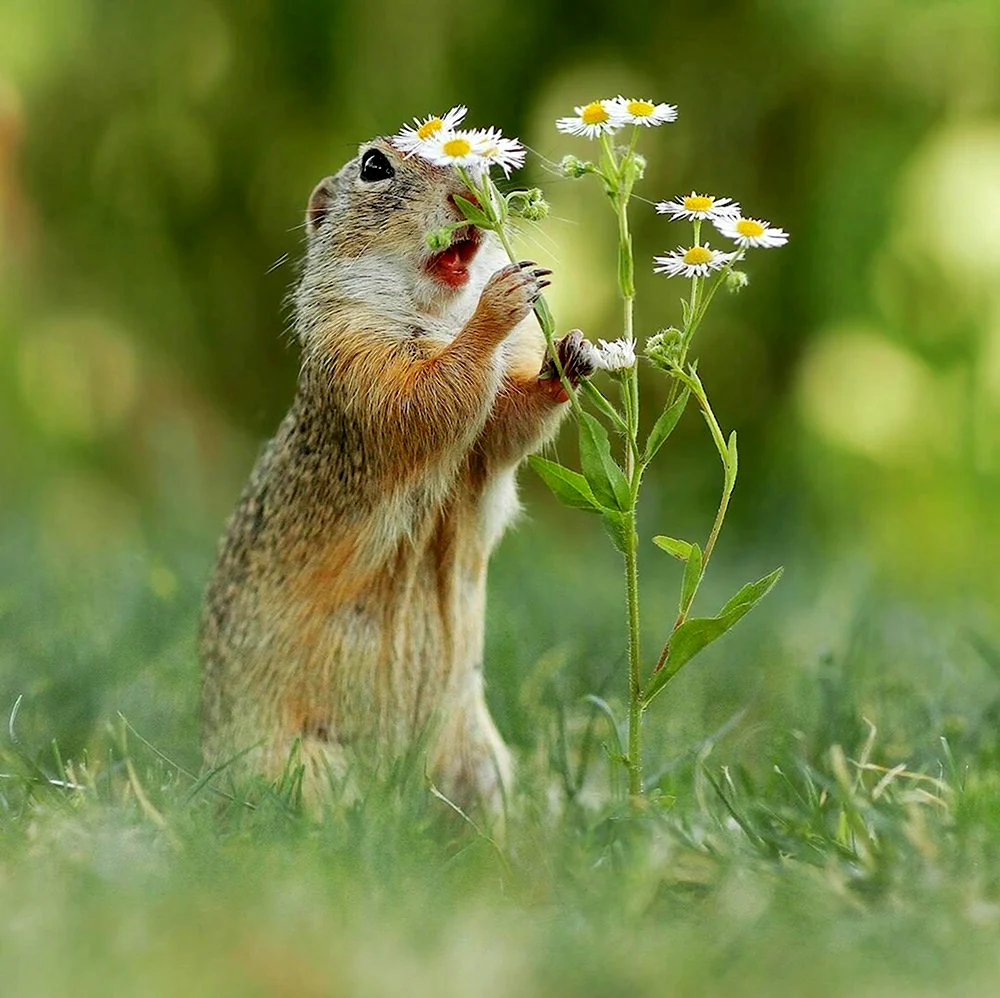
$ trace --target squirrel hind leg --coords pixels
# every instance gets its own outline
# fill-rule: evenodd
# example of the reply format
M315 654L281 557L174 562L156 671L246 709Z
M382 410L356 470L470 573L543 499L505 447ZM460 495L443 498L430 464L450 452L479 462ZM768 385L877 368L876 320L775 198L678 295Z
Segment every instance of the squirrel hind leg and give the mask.
M272 747L266 760L265 771L279 793L286 793L299 800L307 813L318 818L330 803L350 805L359 798L359 790L354 775L349 751L341 744L329 738L328 732L320 729L303 732Z
M431 769L433 778L444 795L451 801L464 809L477 809L489 819L495 835L503 833L509 794L513 785L514 767L512 754L497 730L484 702L477 704L469 715L442 731Z

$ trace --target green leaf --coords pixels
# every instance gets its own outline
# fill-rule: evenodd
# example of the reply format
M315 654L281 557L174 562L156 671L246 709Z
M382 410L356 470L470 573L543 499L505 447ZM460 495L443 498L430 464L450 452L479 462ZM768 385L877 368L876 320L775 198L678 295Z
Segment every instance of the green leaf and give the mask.
M662 668L653 675L643 695L643 705L648 705L663 689L682 667L709 644L716 640L729 630L764 598L781 576L783 569L779 568L756 582L748 584L726 603L718 615L707 618L691 618L678 627L671 637L669 651Z
M776 583L783 573L783 568L779 568L773 572L754 583L749 583L744 586L724 605L719 615L730 615L739 611L741 616L758 604Z
M601 508L594 495L586 479L581 475L554 462L532 454L529 458L530 465L539 475L553 493L566 505L592 512L599 512Z
M602 698L594 694L586 694L582 699L597 709L606 719L616 742L618 761L625 753L625 746L622 739L621 728L610 705Z
M631 492L624 474L611 455L609 436L603 425L589 413L581 412L579 419L579 441L581 465L585 476L598 502L607 509L629 510L631 503Z
M492 228L493 224L489 218L482 209L467 199L459 195L454 195L454 201L462 212L466 219L479 226L486 228Z
M676 558L685 562L689 560L693 545L689 542L682 540L673 538L663 535L658 535L653 537L653 542L659 547Z
M624 427L624 421L622 416L617 411L609 400L596 388L591 381L586 380L581 383L582 389L593 404L599 410L614 423Z
M728 458L726 466L725 482L727 491L731 491L735 483L738 466L737 441L736 431L733 429L728 440L727 451Z
M626 517L618 511L605 509L601 511L602 521L609 536L619 552L625 555L629 539L629 527Z
M685 388L680 397L660 415L653 427L647 439L642 460L644 464L648 464L673 431L684 411L690 395L690 389Z
M691 544L682 582L679 609L679 613L686 613L690 607L701 580L702 568L702 553L699 544Z

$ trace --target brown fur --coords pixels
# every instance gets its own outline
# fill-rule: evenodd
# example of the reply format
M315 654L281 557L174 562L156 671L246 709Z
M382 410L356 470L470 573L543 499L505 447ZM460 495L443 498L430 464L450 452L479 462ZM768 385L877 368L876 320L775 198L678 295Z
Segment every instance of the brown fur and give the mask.
M517 508L514 475L517 464L553 433L563 408L557 382L539 379L543 344L525 320L540 282L531 267L506 266L491 238L485 239L470 267L469 284L456 293L429 278L424 233L458 218L450 196L462 190L452 172L402 157L381 139L361 147L381 149L397 170L394 178L367 184L358 178L360 156L317 187L306 211L308 247L303 277L295 296L297 330L304 350L298 390L289 413L258 461L228 527L206 598L201 639L204 674L204 751L207 764L217 765L245 750L238 768L277 777L297 742L313 796L330 780L406 753L425 738L432 775L446 793L467 805L480 798L496 809L511 774L511 759L484 704L482 673L486 569L491 550Z

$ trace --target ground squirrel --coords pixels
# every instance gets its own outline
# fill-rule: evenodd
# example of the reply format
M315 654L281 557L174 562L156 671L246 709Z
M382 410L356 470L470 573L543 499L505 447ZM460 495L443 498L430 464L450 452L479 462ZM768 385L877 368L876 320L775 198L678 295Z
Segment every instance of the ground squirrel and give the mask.
M511 776L511 758L485 705L482 674L486 568L492 548L517 509L516 466L553 434L567 395L543 359L542 339L528 317L549 272L527 262L509 265L494 235L472 226L457 230L448 250L429 251L424 234L463 219L454 196L470 197L454 171L402 156L385 138L364 143L355 159L316 187L307 203L304 271L293 298L302 358L295 402L259 459L229 522L206 598L202 624L204 755L209 766L237 757L236 769L276 777L297 745L309 794L350 772L357 763L398 758L419 742L427 747L430 774L442 791L465 806L480 800L497 809ZM589 345L576 330L558 343L561 360L574 384L592 372Z

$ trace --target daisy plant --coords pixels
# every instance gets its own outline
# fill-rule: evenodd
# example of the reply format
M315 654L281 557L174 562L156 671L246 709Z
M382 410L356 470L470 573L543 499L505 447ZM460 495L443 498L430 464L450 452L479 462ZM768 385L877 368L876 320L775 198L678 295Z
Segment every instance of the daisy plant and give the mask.
M691 610L722 528L737 477L736 431L725 434L712 409L695 360L690 359L693 338L720 286L736 292L748 283L745 272L737 268L751 251L777 247L787 242L788 234L764 221L743 216L741 206L730 198L692 192L655 204L656 211L672 221L691 223L691 242L654 258L653 272L690 282L688 293L681 299L681 326L662 329L647 338L642 354L651 367L669 380L665 403L644 439L640 439L640 390L634 321L635 281L629 210L635 184L642 178L647 164L637 147L643 129L675 121L678 109L670 104L620 96L592 101L555 122L560 133L589 140L597 146L593 162L568 154L559 165L562 175L572 178L597 178L617 217L618 247L617 280L622 301L621 337L592 346L594 368L608 372L616 388L616 399L609 399L588 379L576 391L565 376L554 343L555 325L543 297L538 300L535 313L578 424L581 473L535 455L530 463L558 498L568 505L600 515L613 544L623 556L628 647L628 716L624 731L609 705L592 697L613 724L617 741L614 762L627 770L629 794L635 800L643 795L642 721L647 708L685 664L734 625L763 599L781 575L781 568L743 587L714 616L692 617ZM646 659L641 646L637 511L643 475L673 431L693 396L706 422L723 467L722 498L704 544L665 535L652 537L655 545L684 563L676 618L655 661ZM467 109L458 106L444 115L415 120L393 139L402 151L457 170L471 196L455 199L466 219L428 235L429 246L447 247L451 232L471 222L496 233L512 262L515 258L508 231L512 218L540 220L548 211L538 189L500 193L490 174L495 166L507 176L525 161L525 148L496 129L460 129ZM720 250L701 235L707 225L732 246Z

